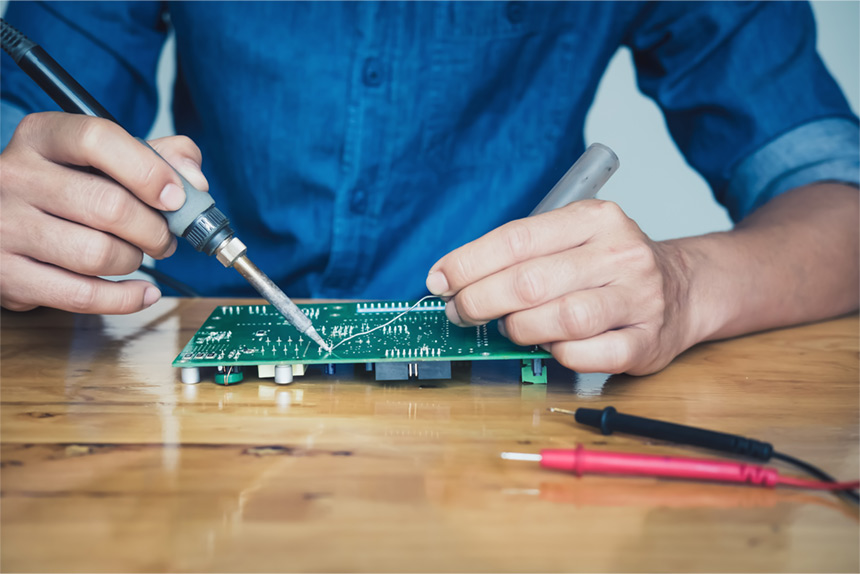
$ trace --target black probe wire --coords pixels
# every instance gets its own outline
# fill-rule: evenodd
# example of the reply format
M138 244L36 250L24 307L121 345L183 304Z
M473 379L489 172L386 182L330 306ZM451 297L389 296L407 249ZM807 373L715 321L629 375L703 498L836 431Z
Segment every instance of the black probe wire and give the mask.
M824 471L810 463L778 451L772 451L771 458L779 460L794 466L815 477L825 482L836 483L836 479ZM860 496L856 490L847 490L837 490L831 491L835 494L844 496L852 501L856 504L860 504Z
M802 460L774 450L770 443L731 434L620 413L613 406L608 406L601 410L586 408L578 408L574 411L552 407L550 411L574 415L576 422L597 428L606 436L616 431L637 436L642 436L684 445L688 445L751 458L765 462L777 459L789 464L827 483L838 483L836 479L817 467ZM856 504L860 504L860 497L856 489L830 490L836 495L847 499Z

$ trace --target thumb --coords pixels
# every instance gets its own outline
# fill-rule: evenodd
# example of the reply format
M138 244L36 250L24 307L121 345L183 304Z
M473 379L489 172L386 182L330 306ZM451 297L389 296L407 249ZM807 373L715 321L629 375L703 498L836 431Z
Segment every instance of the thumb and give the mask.
M208 192L209 188L208 181L201 171L202 153L196 144L189 138L185 136L170 136L148 141L150 145L173 167L190 183L199 190Z

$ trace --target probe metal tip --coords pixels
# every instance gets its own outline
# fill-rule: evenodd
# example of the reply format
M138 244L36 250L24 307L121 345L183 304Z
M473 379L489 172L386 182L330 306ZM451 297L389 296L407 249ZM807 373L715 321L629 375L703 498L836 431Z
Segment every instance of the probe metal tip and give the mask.
M520 453L508 452L501 453L501 458L507 460L530 461L540 462L543 456L539 454Z
M576 414L575 411L564 409L552 407L546 409L551 412L574 415Z

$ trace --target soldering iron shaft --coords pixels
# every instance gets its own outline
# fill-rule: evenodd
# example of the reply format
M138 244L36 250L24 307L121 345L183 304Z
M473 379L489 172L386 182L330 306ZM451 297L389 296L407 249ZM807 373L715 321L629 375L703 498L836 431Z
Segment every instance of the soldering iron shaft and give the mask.
M232 266L267 300L297 329L309 337L326 351L331 350L329 346L325 343L313 326L311 321L277 286L248 259L246 255L241 255L235 259Z

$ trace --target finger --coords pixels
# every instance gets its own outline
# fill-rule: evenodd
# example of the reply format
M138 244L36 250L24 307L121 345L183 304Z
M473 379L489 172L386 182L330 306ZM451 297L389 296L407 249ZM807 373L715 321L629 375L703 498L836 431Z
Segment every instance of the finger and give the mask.
M633 299L627 288L615 286L604 287L571 293L535 308L510 314L499 320L500 331L513 342L519 345L536 345L560 341L580 340L596 336L607 331L636 323L635 312L630 306Z
M171 136L148 141L150 145L173 167L198 190L209 191L209 184L201 169L202 159L202 154L198 146L189 138L185 136Z
M586 243L598 232L600 221L606 218L603 213L610 211L620 211L615 204L597 200L586 200L574 203L566 207L533 217L510 222L463 246L446 255L431 267L427 280L427 286L432 294L448 296L472 283L517 263L533 258L563 251Z
M618 272L609 262L613 259L593 244L588 244L562 252L522 262L495 273L465 287L454 296L448 318L457 318L456 325L476 325L514 312L533 308L558 298L569 292L595 288L609 283Z
M32 195L32 204L45 212L70 221L78 222L89 227L110 233L130 243L156 259L161 259L172 254L176 248L176 238L169 230L163 216L142 202L120 185L108 178L74 169L43 162L39 172L50 184L42 186L42 193Z
M26 141L39 153L52 161L79 166L92 166L116 181L155 209L172 211L181 207L185 200L185 193L181 186L181 181L171 167L156 154L134 138L118 125L106 119L53 112L27 115L22 122Z
M97 276L125 275L136 270L141 263L143 255L140 250L110 234L40 212L18 233L10 234L4 237L4 249L84 275Z
M583 373L593 372L608 373L619 373L628 372L641 362L648 350L648 338L645 331L637 327L628 327L623 329L609 331L587 339L572 341L557 342L542 346L548 351L565 367Z
M11 309L45 306L78 313L107 314L125 314L135 312L149 307L161 297L160 290L150 283L138 280L115 282L92 277L87 277L50 265L15 255L7 255L3 261L3 304Z

